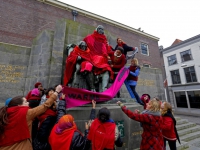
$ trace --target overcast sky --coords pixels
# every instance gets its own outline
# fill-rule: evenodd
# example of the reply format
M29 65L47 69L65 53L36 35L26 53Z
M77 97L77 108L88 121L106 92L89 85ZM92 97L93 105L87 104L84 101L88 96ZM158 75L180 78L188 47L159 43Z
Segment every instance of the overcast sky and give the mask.
M127 25L136 29L140 28L145 32L154 36L160 38L159 46L163 44L164 48L169 47L173 43L175 39L185 40L197 35L200 34L200 0L103 0L99 1L95 0L58 0L65 3L82 9L121 23Z

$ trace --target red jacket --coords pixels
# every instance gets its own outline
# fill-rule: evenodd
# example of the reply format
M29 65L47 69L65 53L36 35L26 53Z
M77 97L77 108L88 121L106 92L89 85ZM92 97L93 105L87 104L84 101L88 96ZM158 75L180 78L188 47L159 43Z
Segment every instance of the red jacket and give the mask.
M165 116L163 116L163 122L162 131L163 137L169 140L176 140L177 139L174 127L174 123L171 117Z
M162 121L162 117L160 116L156 116L148 114L140 114L134 113L127 109L126 110L126 106L123 106L122 109L123 112L130 118L137 121L142 123L143 131L142 135L142 139L140 147L140 150L151 150L149 149L156 150L164 150L164 145L162 133L162 127L161 129Z

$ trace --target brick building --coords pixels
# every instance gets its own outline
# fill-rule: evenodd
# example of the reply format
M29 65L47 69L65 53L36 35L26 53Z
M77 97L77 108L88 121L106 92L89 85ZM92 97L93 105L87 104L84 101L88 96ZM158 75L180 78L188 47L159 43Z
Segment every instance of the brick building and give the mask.
M162 62L159 51L158 46L158 42L159 38L149 34L106 18L66 4L57 1L47 0L43 1L27 0L17 0L13 1L9 0L1 0L0 7L0 24L1 22L0 31L0 42L8 43L18 45L24 46L31 47L32 41L39 33L46 29L54 30L55 25L56 21L62 18L73 20L72 10L76 10L78 12L78 16L76 18L76 22L78 22L96 27L97 25L101 24L106 28L104 29L121 38L130 46L139 47L140 50L137 56L141 65L149 66L152 68L158 68L162 69ZM112 41L110 43L113 47L116 45L116 41Z

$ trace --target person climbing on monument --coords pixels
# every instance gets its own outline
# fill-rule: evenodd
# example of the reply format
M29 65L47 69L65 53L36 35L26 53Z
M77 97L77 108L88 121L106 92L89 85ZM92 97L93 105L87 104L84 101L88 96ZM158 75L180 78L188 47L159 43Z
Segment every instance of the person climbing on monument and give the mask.
M43 104L34 108L29 108L29 104L24 96L17 96L11 99L10 98L10 102L8 102L8 106L3 106L5 107L0 108L0 123L1 121L0 128L0 149L3 150L32 150L32 141L31 137L32 123L33 119L39 115L43 113L53 104L57 97L58 93L60 93L62 89L62 85L60 85L56 87L56 92L54 92L48 100Z
M99 110L97 117L91 124L89 132L87 137L90 142L91 140L92 150L113 150L115 149L115 145L118 147L122 147L123 143L119 133L118 128L115 123L110 117L110 110L105 107L104 107Z
M87 36L82 40L85 41L87 45L90 50L91 55L96 55L101 56L97 58L99 59L100 57L101 59L102 64L107 64L108 62L108 57L109 59L108 53L110 50L106 36L104 34L104 27L102 25L98 25L93 34L91 34ZM100 89L100 93L101 92L105 91L108 87L109 77L109 75L112 80L114 74L108 70L103 69L99 68L94 68L94 72L96 81L98 81L99 77L102 77L102 88Z
M102 73L107 71L108 73L109 71L112 76L112 79L114 74L111 68L108 64L109 63L105 63L103 57L102 57L98 55L93 55L90 53L90 49L88 48L86 43L84 41L80 41L80 42L77 47L76 45L73 50L70 54L66 60L66 63L64 75L64 79L63 81L64 85L67 85L72 77L75 70L79 73L80 73L85 77L91 91L95 91L94 82L94 78L93 74L98 75ZM76 73L75 75L75 81L76 79ZM78 82L77 80L76 82ZM109 76L108 77L109 79Z
M123 49L122 47L118 47L116 51L112 51L108 53L108 54L110 58L108 60L111 67L113 71L114 73L115 71L114 77L114 81L116 77L121 68L123 68L126 62L126 59L124 54L123 53ZM117 98L120 98L120 90L117 94Z
M130 71L129 75L126 80L127 80L128 84L130 87L135 97L137 102L142 105L144 105L135 89L136 89L138 78L140 71L140 66L138 64L138 60L137 58L133 58L131 61L131 63L130 67L128 67Z
M121 38L117 38L117 46L116 44L115 49L116 51L118 46L123 47L124 50L124 54L126 58L126 56L128 51L133 51L136 49L133 47L131 47L126 44Z
M128 109L127 108L121 101L118 101L117 103L121 108L124 113L130 118L141 123L142 129L143 127L142 140L140 146L140 150L164 150L164 146L162 132L162 117L160 113L160 102L154 99L155 100L150 100L147 104L146 110L145 110L140 114L138 109L137 111L137 109L133 112Z
M164 146L166 150L166 142L168 142L170 149L171 150L177 150L176 145L176 140L178 140L180 144L180 141L178 133L176 127L176 121L173 115L172 110L172 106L167 102L163 102L161 105L161 113L163 121L162 126L162 133L164 141Z

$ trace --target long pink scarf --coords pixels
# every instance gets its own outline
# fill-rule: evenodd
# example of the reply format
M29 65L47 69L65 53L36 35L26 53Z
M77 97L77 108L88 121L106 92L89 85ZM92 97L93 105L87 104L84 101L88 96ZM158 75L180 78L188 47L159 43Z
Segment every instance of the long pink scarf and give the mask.
M89 91L84 89L71 88L66 86L64 87L63 92L66 96L66 98L65 98L67 102L66 104L66 108L70 108L84 105L92 102L90 101L93 100L94 100L98 102L102 102L111 100L117 93L119 91L125 80L129 74L129 69L123 67L119 72L114 82L110 88L109 88L103 92L102 93Z

